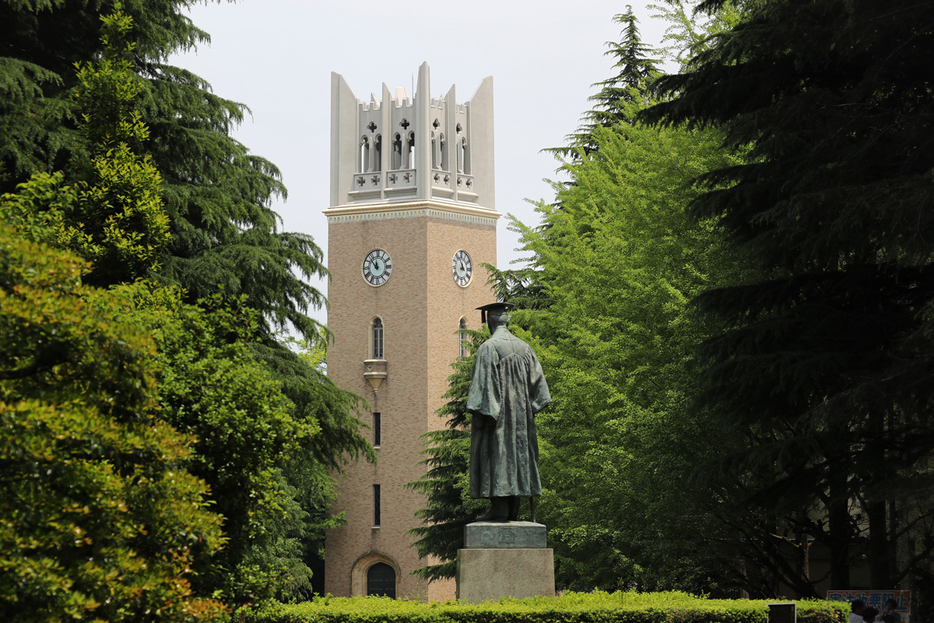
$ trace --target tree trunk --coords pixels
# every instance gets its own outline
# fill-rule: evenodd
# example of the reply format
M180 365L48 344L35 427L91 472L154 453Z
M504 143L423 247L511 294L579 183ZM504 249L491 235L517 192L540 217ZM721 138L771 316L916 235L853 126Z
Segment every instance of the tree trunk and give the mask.
M867 504L867 513L869 520L869 561L871 584L871 589L886 589L891 588L889 553L888 535L886 528L886 510L884 501L874 501Z
M831 582L831 589L850 589L849 546L851 540L850 529L851 519L848 506L849 498L848 480L849 472L849 462L845 457L829 461L830 477L828 516L828 533L830 546Z

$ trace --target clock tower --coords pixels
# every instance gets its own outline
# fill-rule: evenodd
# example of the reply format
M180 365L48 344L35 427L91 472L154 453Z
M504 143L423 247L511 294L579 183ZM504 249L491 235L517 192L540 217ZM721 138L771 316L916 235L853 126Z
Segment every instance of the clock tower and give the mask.
M328 217L329 327L335 338L328 351L328 374L338 386L362 396L369 405L362 418L371 428L363 431L377 450L378 462L352 464L338 477L337 498L332 510L345 514L346 525L327 532L325 590L336 596L377 594L425 600L454 598L454 582L428 584L410 573L432 561L419 559L407 530L422 524L415 512L425 507L425 497L403 486L424 474L421 434L445 426L435 412L442 406L452 365L461 352L459 329L479 329L475 308L495 300L483 264L496 265L496 213L494 203L493 117L492 77L486 78L469 101L458 105L453 85L444 97L431 98L428 64L421 65L414 99L400 86L392 94L384 83L379 100L374 93L369 102L358 101L340 74L332 74L331 113L331 187Z

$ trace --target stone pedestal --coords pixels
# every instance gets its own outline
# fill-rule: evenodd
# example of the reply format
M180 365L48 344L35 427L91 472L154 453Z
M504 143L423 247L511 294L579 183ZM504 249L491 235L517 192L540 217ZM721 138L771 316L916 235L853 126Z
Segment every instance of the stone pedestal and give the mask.
M553 549L546 548L546 530L544 525L530 522L475 522L465 527L465 549L458 550L457 563L457 599L471 602L479 602L499 599L505 596L521 598L539 595L555 596Z

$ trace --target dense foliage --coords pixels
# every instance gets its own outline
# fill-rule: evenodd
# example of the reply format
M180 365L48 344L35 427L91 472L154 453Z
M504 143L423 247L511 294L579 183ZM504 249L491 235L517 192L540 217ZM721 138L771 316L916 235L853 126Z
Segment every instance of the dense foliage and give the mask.
M220 517L208 511L207 485L184 470L191 455L191 439L160 420L154 345L143 326L122 315L119 295L82 284L90 265L73 255L29 238L43 233L35 227L28 235L2 223L0 233L0 423L0 599L5 620L42 622L66 620L167 621L215 620L223 611L221 605L191 590L191 567L198 559L215 554L224 544ZM7 217L8 196L0 200L0 215ZM40 178L24 191L24 196L49 179Z
M515 313L544 367L556 403L539 417L543 481L547 483L540 510L555 548L558 584L577 590L598 587L610 590L636 585L646 589L679 588L700 591L722 591L731 574L730 554L704 493L686 487L697 461L731 442L688 409L696 392L696 368L692 359L694 346L710 332L710 326L695 321L687 303L706 288L743 278L744 269L708 223L694 223L682 209L698 192L690 183L695 176L731 162L719 147L720 136L714 131L659 130L632 122L593 133L597 148L566 167L574 183L557 187L556 203L539 205L544 227L524 230L523 239L550 304L546 308ZM629 115L642 104L635 89ZM716 448L699 440L718 439Z
M658 89L672 98L647 111L646 118L683 128L721 128L726 146L744 160L699 177L707 191L692 202L693 215L716 218L720 230L744 247L763 275L752 283L718 288L698 298L698 308L728 328L704 345L704 403L711 417L745 440L746 448L724 456L705 471L713 487L737 491L775 539L752 557L762 566L772 566L803 595L813 591L806 555L782 563L781 542L817 543L831 551L830 582L835 587L850 587L853 568L868 556L872 587L891 587L912 575L930 582L932 543L929 463L934 449L934 395L930 380L934 263L930 214L934 208L934 147L929 140L934 128L932 79L925 62L934 51L934 2L851 0L785 0L748 4L746 18L693 58L683 74L661 78ZM715 12L724 2L709 0L701 8Z

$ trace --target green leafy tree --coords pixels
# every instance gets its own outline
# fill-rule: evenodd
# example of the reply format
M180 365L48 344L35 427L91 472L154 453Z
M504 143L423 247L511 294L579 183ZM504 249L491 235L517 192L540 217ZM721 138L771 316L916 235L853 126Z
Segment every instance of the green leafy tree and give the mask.
M426 499L426 507L415 514L424 521L425 525L411 529L406 533L419 537L415 544L420 557L433 563L414 571L419 577L430 580L455 578L457 550L464 547L464 527L483 511L486 505L485 501L471 499L469 494L470 414L465 411L478 348L489 335L489 331L485 326L483 331L463 330L462 337L470 355L458 359L451 365L454 371L448 378L449 390L442 396L449 401L437 411L437 416L447 419L445 428L422 434L426 448L421 452L426 458L420 463L426 467L426 473L417 481L405 485L411 489L424 495Z
M714 11L704 11L697 8L702 4L702 0L664 0L659 4L650 4L646 7L656 12L651 17L668 23L661 47L655 49L661 60L674 62L683 70L687 70L693 57L710 48L715 41L718 34L727 31L741 21L747 8L759 0L729 0L724 2Z
M142 327L121 315L119 297L81 282L91 267L78 257L33 240L43 235L36 227L27 235L5 223L11 203L18 211L29 198L57 196L55 180L41 176L26 184L18 196L0 196L0 415L0 607L6 620L20 622L80 620L193 622L223 618L222 604L199 596L191 588L193 562L218 550L223 544L219 516L208 511L205 484L185 470L192 440L159 419L154 345Z
M206 595L219 590L229 604L244 604L278 595L285 598L311 598L311 567L320 556L325 530L340 524L325 510L333 496L332 469L339 469L346 457L334 457L331 442L322 439L325 428L357 408L357 398L341 390L313 367L308 377L291 385L306 393L301 402L307 410L298 407L283 388L281 377L268 362L260 360L249 340L255 333L258 314L241 300L239 304L218 297L202 300L198 306L185 304L177 289L151 286L144 291L139 286L130 290L123 313L138 320L153 336L159 352L162 417L179 429L196 437L188 469L210 484L213 509L225 516L224 531L230 542L221 552L201 562L195 587ZM371 459L373 450L367 446L359 453Z
M279 586L275 597L282 602L310 600L316 594L324 594L324 566L325 530L343 525L343 515L335 516L328 513L328 507L336 496L336 485L328 470L305 453L299 451L292 454L279 473L280 486L288 497L286 508L288 513L280 519L278 525L266 524L267 529L264 543L251 551L250 558L262 568L276 568L279 573Z
M0 190L8 191L37 171L68 170L72 160L86 160L88 156L87 141L79 130L80 114L71 92L79 83L75 65L100 56L103 48L100 36L100 15L113 13L113 3L96 0L88 2L73 0L26 0L0 2L0 88L5 96L0 99L0 156L10 177ZM133 20L138 44L134 50L134 66L145 60L164 60L174 49L188 49L208 36L197 28L178 10L185 5L180 1L148 2L129 0L123 3L123 9Z
M94 268L88 279L101 285L134 280L158 266L157 259L169 240L169 220L164 210L160 191L161 177L148 155L139 155L150 133L135 107L142 84L132 72L131 56L135 46L128 38L132 29L132 19L119 11L119 3L115 14L101 17L103 56L93 62L77 63L79 86L75 95L82 121L81 130L90 147L90 163L83 175L88 180L79 201L80 213L66 216L78 252L93 262Z
M295 501L279 483L286 456L320 431L314 419L300 420L293 417L293 406L269 371L253 357L244 339L254 330L256 312L246 307L222 304L195 306L184 304L177 288L129 288L122 313L148 329L158 349L161 417L177 429L196 438L187 469L208 482L213 509L225 518L224 531L229 545L210 558L199 561L196 587L203 595L221 591L226 601L239 604L272 596L280 570L274 566L264 569L251 562L254 550L266 543L270 526L286 520L285 507L290 507Z
M281 391L293 404L292 417L299 422L314 422L320 433L308 438L283 460L282 473L286 483L298 493L297 498L306 514L296 519L290 532L271 536L280 539L294 538L297 530L301 532L302 559L305 565L323 574L324 531L339 524L344 519L331 516L328 512L335 485L332 474L340 472L348 462L362 459L375 462L377 454L368 441L360 435L359 411L363 403L361 398L337 387L321 368L315 366L303 355L276 344L271 347L255 342L250 344L251 351L280 385ZM282 594L293 598L307 597L311 589L303 584L290 593ZM323 584L315 582L314 589L323 593Z
M141 85L131 68L130 60L134 45L128 40L133 20L118 11L102 18L103 56L95 61L76 64L80 87L75 93L76 110L81 114L80 134L86 138L90 157L78 171L73 171L69 185L64 185L64 174L57 173L45 183L25 186L9 198L9 217L21 225L32 224L59 247L71 249L92 263L92 271L84 278L88 284L104 286L141 277L157 266L156 259L169 241L168 218L163 208L160 192L161 177L148 156L140 156L139 152L148 137L148 130L134 107ZM48 194L43 198L34 195L37 188Z
M567 184L555 184L555 201L538 205L543 221L534 230L514 221L509 225L522 233L523 249L531 254L527 269L494 272L498 296L520 306L515 316L541 357L556 403L541 419L540 434L545 492L541 507L555 548L557 583L571 589L670 588L718 593L738 584L742 576L736 545L743 528L756 539L765 532L746 514L736 526L723 503L725 491L711 492L692 480L697 462L733 447L739 440L689 408L698 390L693 353L697 343L712 332L710 321L695 320L687 301L709 287L748 279L742 263L709 222L693 223L683 209L699 193L692 176L738 162L719 147L723 137L715 131L694 132L686 128L653 129L638 121L639 112L652 102L647 91L656 74L630 10L616 19L627 25L622 42L609 51L620 57L621 76L601 83L601 107L584 115L606 123L593 123L569 138L569 147L551 151L572 156L561 168L571 177ZM694 33L715 27L688 21L681 25ZM698 440L717 438L717 450ZM665 11L678 9L681 3L666 3Z
M551 303L547 308L515 313L541 360L556 403L539 419L544 493L540 507L556 552L556 580L565 588L614 590L634 585L647 589L721 590L734 579L728 554L714 545L726 534L702 495L684 491L696 460L712 451L698 440L718 436L687 409L696 391L692 351L710 327L693 319L687 302L708 287L743 275L710 222L697 224L688 219L683 207L699 192L690 183L694 176L730 163L715 131L657 130L636 122L594 131L597 148L566 167L573 183L558 187L555 205L540 204L543 228L524 230L523 248L533 254L535 269ZM634 88L626 113L633 118L645 101Z
M720 228L748 251L763 275L747 285L719 288L698 298L697 307L729 328L705 343L705 406L749 446L708 467L713 483L743 482L748 508L770 522L781 522L830 551L832 586L849 588L853 566L868 555L872 587L890 587L912 576L931 582L931 509L927 465L934 450L931 417L934 398L928 378L934 302L934 248L931 243L934 150L928 140L934 123L931 79L923 64L934 50L934 6L931 2L811 1L750 2L745 18L690 60L687 73L661 78L658 88L673 97L646 112L647 119L696 128L721 127L728 147L744 160L699 176L708 191L695 199L692 212L699 218L717 217ZM907 558L894 555L905 537L917 547ZM810 579L801 572L787 579L804 592ZM709 0L699 7L712 13L725 3Z

